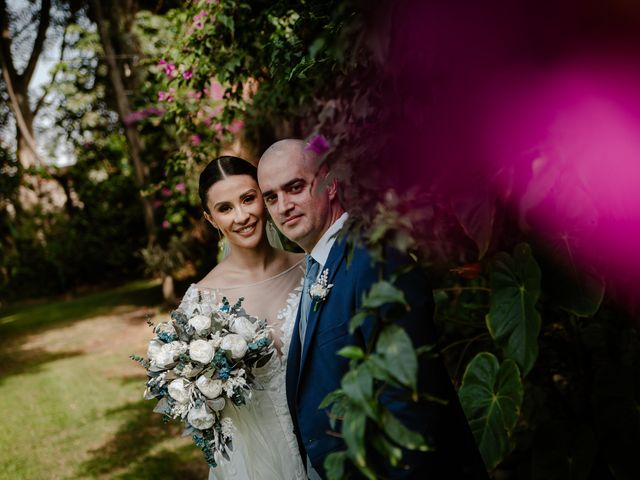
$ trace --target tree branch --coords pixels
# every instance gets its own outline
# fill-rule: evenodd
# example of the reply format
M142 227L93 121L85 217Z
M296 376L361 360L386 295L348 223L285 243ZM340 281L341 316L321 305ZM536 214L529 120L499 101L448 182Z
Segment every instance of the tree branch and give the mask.
M9 80L14 85L17 79L17 74L11 58L11 37L5 0L0 0L0 66L4 72L6 68Z
M26 84L29 84L39 58L42 51L50 21L51 0L42 0L41 9L40 22L38 28L37 36L34 42L33 49L27 65L21 76Z

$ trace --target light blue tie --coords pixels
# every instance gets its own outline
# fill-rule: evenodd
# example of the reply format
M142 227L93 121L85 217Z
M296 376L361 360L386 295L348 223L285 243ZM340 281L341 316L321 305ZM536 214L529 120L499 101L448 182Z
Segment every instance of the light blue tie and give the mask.
M320 264L316 261L315 261L311 255L307 254L306 257L306 267L301 304L301 311L299 327L299 333L301 344L304 344L304 340L312 298L309 292L311 286L316 280L319 272Z

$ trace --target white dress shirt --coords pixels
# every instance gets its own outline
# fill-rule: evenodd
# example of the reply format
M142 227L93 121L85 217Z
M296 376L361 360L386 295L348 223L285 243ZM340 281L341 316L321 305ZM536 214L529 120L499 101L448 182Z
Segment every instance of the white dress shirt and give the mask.
M335 242L337 235L344 225L349 216L347 212L345 212L330 226L315 245L310 253L311 257L320 265L319 273L320 275L328 259L331 249Z

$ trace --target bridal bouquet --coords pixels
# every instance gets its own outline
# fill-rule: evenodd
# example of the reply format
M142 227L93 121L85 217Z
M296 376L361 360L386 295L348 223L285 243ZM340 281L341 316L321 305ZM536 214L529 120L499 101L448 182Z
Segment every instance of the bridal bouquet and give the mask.
M184 435L191 435L197 445L203 450L206 460L211 467L216 467L220 457L230 460L229 453L232 449L232 421L222 413L228 402L236 406L244 405L251 395L252 389L257 387L251 370L265 364L274 352L266 322L247 315L241 307L242 298L233 306L224 297L222 303L195 311L189 316L179 309L171 312L171 321L155 324L148 322L154 329L155 336L149 343L146 359L135 355L131 357L147 370L148 379L144 399L160 399L154 411L164 414L166 418L180 418L185 425ZM211 310L210 314L199 313Z

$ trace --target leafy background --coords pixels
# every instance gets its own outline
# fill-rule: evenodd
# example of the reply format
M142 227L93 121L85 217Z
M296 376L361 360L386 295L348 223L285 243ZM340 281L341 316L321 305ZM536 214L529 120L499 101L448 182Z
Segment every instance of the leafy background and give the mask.
M523 224L515 193L500 191L487 179L477 180L473 157L452 166L443 158L419 157L405 142L436 126L423 123L420 107L437 98L442 79L428 69L416 70L399 59L423 60L423 45L388 42L417 5L410 1L372 5L358 1L226 1L114 2L113 8L99 8L98 2L53 2L52 34L62 31L63 50L38 118L53 118L48 127L35 125L36 138L51 130L72 148L73 165L23 164L16 141L3 141L0 151L0 232L2 244L0 295L3 303L66 292L72 295L149 275L161 277L165 303L172 305L184 279L197 277L215 264L215 235L201 222L196 187L198 169L220 152L237 152L253 162L274 139L322 134L331 141L326 159L342 183L343 202L352 213L352 229L359 231L378 260L383 261L385 244L411 253L431 276L437 305L435 322L442 332L438 347L446 362L487 467L494 478L637 479L634 455L640 443L640 364L637 308L598 268L586 271L566 259L580 258L580 245L565 242L559 251ZM393 462L401 462L401 447L425 448L423 440L375 405L385 383L400 385L415 392L418 357L432 351L414 351L406 335L380 307L406 302L392 281L375 284L363 302L366 313L378 315L380 331L369 352L351 348L339 353L351 359L352 368L337 392L325 401L341 417L347 450L328 458L328 471L337 479L348 461L371 479L380 475L372 459L380 452ZM33 177L65 194L58 208L41 191L36 202L22 202L21 189L31 187ZM5 139L16 135L5 80L0 89ZM10 23L43 18L44 1L6 19ZM618 5L600 20L619 28L629 11ZM137 178L133 147L137 141L143 176ZM584 23L598 16L598 8L585 6ZM567 41L552 31L539 44ZM454 176L456 188L442 188L446 178ZM27 39L21 48L31 54Z

